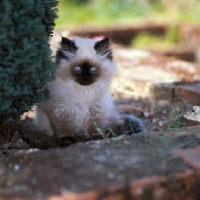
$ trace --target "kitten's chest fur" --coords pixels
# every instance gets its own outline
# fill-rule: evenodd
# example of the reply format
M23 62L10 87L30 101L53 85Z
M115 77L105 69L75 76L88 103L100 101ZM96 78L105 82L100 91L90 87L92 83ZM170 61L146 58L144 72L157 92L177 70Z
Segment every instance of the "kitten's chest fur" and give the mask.
M52 123L56 122L55 118L60 120L60 125L62 121L62 126L68 126L70 122L74 132L81 132L79 133L87 132L88 127L93 123L97 121L100 125L105 124L103 115L107 116L106 115L106 111L107 112L105 108L112 107L113 105L107 93L101 89L97 85L98 83L88 86L82 86L78 84L72 83L66 83L61 80L55 80L47 85L47 90L49 90L49 98L43 104L43 108L48 114L48 116L50 112L50 118Z

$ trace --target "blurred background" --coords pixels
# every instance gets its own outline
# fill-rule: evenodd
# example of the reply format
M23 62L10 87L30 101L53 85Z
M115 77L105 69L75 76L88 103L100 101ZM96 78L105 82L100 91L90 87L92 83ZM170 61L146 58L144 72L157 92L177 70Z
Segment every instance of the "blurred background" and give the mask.
M133 47L135 48L151 50L162 53L169 56L176 56L179 58L189 61L199 62L198 53L200 38L199 20L200 4L198 0L147 0L85 0L61 0L58 7L59 11L58 13L59 17L56 21L56 26L55 30L60 34L65 36L74 35L83 35L92 37L98 35L107 35L111 36L114 42Z
M61 0L58 7L59 11L55 29L53 42L55 47L62 36L73 37L77 35L89 37L102 36L110 36L112 41L114 60L117 65L119 70L113 80L111 87L111 94L117 101L118 105L122 106L124 111L136 114L144 119L146 127L150 130L158 130L166 127L173 118L175 110L179 110L178 116L186 112L191 111L193 105L200 105L200 21L199 17L200 11L200 0L72 0Z
M163 23L176 24L182 22L187 22L195 24L199 22L200 4L198 0L133 0L93 0L62 0L59 5L59 17L56 22L58 28L63 28L86 24L100 27L104 26L123 25L128 25L146 23Z

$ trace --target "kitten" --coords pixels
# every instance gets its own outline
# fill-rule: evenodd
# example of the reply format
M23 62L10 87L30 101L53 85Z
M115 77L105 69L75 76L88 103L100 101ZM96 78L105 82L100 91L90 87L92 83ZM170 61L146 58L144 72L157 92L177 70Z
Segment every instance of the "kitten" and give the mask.
M119 113L108 92L112 77L117 69L115 63L112 61L113 57L108 37L100 41L89 39L75 38L73 41L63 37L61 42L60 47L57 51L56 56L55 66L52 72L51 80L44 86L45 101L40 105L36 107L36 117L34 120L34 124L37 130L44 132L49 135L55 135L61 140L64 138L76 138L85 136L91 138L100 135L99 130L103 133L108 133L108 129L112 129L112 131L118 135L126 131L139 133L145 130L143 125L139 119L133 116L127 116Z

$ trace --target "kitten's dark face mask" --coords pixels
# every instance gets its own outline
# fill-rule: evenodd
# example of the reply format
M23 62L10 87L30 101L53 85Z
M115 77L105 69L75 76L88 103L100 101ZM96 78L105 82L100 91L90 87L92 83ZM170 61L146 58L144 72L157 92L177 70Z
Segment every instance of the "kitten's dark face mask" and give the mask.
M75 81L80 84L86 86L91 84L95 82L99 78L100 74L100 70L98 66L87 61L80 63L73 66L72 65L71 72L71 73Z
M88 85L92 84L96 81L97 81L100 76L100 66L97 65L99 64L94 64L92 61L88 60L85 60L78 62L72 66L70 66L70 71L72 76L75 81L81 85L87 86ZM76 55L78 48L73 40L70 40L67 38L62 37L61 46L62 47L57 50L56 57L56 64L57 62L58 64L61 59L72 60ZM102 60L107 59L112 60L112 52L110 48L109 38L104 38L103 40L99 41L97 41L94 45L94 49L98 57L99 55ZM63 74L59 75L62 76L62 75Z

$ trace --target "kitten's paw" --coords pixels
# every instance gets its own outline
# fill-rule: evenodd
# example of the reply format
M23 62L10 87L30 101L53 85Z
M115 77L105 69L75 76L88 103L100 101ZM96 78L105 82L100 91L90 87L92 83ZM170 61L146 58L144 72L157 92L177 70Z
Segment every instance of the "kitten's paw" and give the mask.
M71 144L73 144L77 142L76 138L71 136L65 136L63 137L57 137L57 141L59 145L63 147L67 146Z
M132 115L124 115L124 125L126 129L126 134L130 135L136 133L146 132L146 129L141 119L138 118Z

